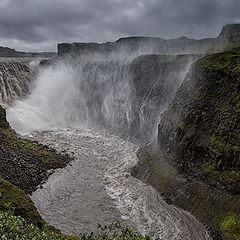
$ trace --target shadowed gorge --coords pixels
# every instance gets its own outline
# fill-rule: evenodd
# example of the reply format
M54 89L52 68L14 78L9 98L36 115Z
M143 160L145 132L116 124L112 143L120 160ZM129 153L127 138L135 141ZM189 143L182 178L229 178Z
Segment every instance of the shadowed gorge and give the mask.
M134 228L142 234L146 234L166 240L238 240L240 236L239 220L240 214L240 169L239 126L240 32L239 23L224 26L219 37L199 40L184 38L166 40L159 38L137 37L122 38L116 41L101 44L93 43L58 43L58 54L52 58L43 60L38 59L4 60L0 63L0 75L1 103L6 109L0 108L0 175L4 180L0 180L0 188L7 199L6 191L1 187L1 182L11 189L10 183L29 193L41 216L33 208L34 224L43 225L44 221L65 234L78 235L83 232L95 232L97 224L110 224L119 220L124 224ZM19 214L27 219L26 214ZM24 205L22 212L26 212ZM5 199L0 206L5 204Z

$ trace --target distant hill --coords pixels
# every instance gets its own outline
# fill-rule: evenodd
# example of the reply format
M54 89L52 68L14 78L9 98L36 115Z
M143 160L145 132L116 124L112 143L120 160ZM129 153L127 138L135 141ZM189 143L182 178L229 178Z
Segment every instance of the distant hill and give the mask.
M4 47L0 46L0 57L52 57L56 55L56 53L54 52L23 52L16 51L15 49L7 48L9 47Z

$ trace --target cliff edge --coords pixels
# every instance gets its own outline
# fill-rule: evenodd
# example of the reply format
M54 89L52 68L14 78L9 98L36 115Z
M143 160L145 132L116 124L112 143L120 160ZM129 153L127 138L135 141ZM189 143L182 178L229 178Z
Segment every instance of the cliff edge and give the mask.
M233 49L206 56L194 63L171 104L161 117L158 129L157 147L153 149L148 145L138 150L139 164L132 170L132 174L154 186L170 204L175 204L192 213L208 226L214 239L240 239L240 114L240 51L238 46Z
M71 160L69 157L60 155L53 150L47 147L26 139L19 138L9 124L6 118L6 111L0 106L0 180L0 210L6 210L6 207L10 202L14 208L14 213L23 217L30 223L36 224L40 227L44 222L41 218L34 205L26 193L31 193L43 180L47 179L49 174L46 170L63 167Z

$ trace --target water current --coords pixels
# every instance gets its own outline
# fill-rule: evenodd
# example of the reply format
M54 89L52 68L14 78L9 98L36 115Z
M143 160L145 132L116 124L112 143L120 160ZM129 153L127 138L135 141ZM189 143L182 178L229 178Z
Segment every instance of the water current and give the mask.
M54 148L60 152L64 152L73 156L75 160L70 163L66 168L57 170L49 178L31 197L43 218L51 225L67 234L73 234L77 235L81 232L94 231L98 223L104 224L108 224L119 220L144 234L150 234L165 240L178 240L182 239L189 240L201 240L211 239L203 225L190 214L171 205L168 205L154 189L130 175L130 170L137 162L136 152L137 146L118 137L105 132L98 132L88 129L78 129L66 128L35 132L33 137L40 142Z

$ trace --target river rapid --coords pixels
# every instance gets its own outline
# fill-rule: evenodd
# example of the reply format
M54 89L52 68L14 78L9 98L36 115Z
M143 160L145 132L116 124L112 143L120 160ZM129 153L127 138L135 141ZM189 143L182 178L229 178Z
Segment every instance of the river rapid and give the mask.
M77 235L81 232L88 232L95 231L98 223L104 225L119 221L130 226L144 234L159 237L163 240L206 240L211 239L206 231L205 227L190 214L172 205L168 205L152 187L131 176L130 170L138 161L136 154L138 146L117 136L122 136L126 139L137 139L142 136L142 143L148 142L155 136L156 122L162 112L170 101L184 77L193 59L189 55L182 66L178 57L165 58L164 56L150 56L151 63L157 63L154 69L147 67L147 73L143 63L149 61L149 56L145 56L136 62L129 56L121 57L117 55L110 58L103 55L91 55L72 57L43 68L37 68L34 78L25 85L11 82L10 76L7 82L15 87L9 89L9 95L14 96L14 90L17 86L28 89L29 95L17 101L12 105L10 100L8 105L12 106L7 110L7 118L12 127L20 134L30 136L35 140L70 155L75 159L66 167L55 171L49 178L31 197L43 219L49 224L67 234ZM144 87L141 82L133 82L139 78L138 72L143 73L143 82L149 80L148 85ZM97 131L92 129L111 129L114 135L102 130ZM16 79L20 74L22 67L16 73ZM25 72L31 72L29 67ZM154 136L148 136L151 131ZM152 76L156 79L152 83ZM139 92L135 91L139 86Z
M49 178L37 191L32 194L31 198L37 207L38 211L48 224L60 229L63 233L77 235L81 232L88 232L95 231L98 223L103 224L108 224L119 220L144 234L148 234L166 240L207 240L211 238L206 231L205 227L190 214L172 205L168 205L152 187L131 176L130 169L138 162L136 154L137 146L116 136L112 135L107 132L96 131L88 129L80 129L66 128L64 129L56 129L36 132L32 135L36 140L53 148L60 152L68 153L75 158L68 166L63 169L56 170Z

